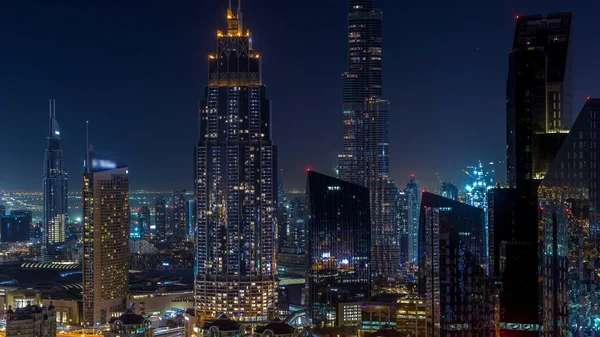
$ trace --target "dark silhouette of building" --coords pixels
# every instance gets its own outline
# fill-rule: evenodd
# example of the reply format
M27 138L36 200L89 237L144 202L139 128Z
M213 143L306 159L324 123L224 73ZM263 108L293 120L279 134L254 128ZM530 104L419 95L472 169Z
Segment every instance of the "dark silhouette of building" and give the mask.
M371 238L369 192L367 188L318 173L309 170L307 183L308 223L308 251L307 282L309 289L309 314L315 326L320 327L335 326L338 303L352 302L367 298L371 292L370 272Z
M162 241L166 240L167 232L167 211L166 207L167 207L165 199L163 197L159 197L156 202L155 207L155 214L156 234L155 236L158 241Z
M217 51L208 58L208 84L205 88L205 99L201 104L199 123L200 135L196 149L195 195L197 203L197 226L196 236L197 252L196 285L195 290L197 309L214 316L223 313L234 319L266 319L276 307L276 239L275 235L277 200L277 151L272 141L271 106L266 94L266 86L261 79L261 56L253 50L250 31L242 28L242 13L238 3L237 13L230 7L227 12L227 31L217 31Z
M187 226L187 205L184 193L186 191L177 191L171 194L167 209L167 236L170 241L180 242L185 240L187 236L186 230Z
M30 232L32 225L32 215L31 211L24 211L14 210L8 215L0 216L0 242L6 243L7 242L27 242L30 238Z
M573 70L570 43L572 13L560 13L556 14L523 16L517 18L517 25L513 45L509 59L509 72L507 82L507 174L510 187L519 187L528 181L542 180L572 123L573 117L572 89L573 91Z
M446 198L453 200L458 201L458 189L454 184L447 182L443 182L441 188L441 195Z
M572 13L559 13L518 17L513 46L509 59L509 72L507 82L507 176L510 189L493 189L488 195L490 238L490 274L500 287L501 326L502 333L514 336L536 336L543 331L543 304L539 279L540 273L538 262L542 248L538 230L538 186L547 173L552 162L561 146L572 123L572 69L570 41Z
M430 193L424 192L422 196L420 224L419 247L420 251L419 284L420 293L427 297L428 336L446 336L455 333L461 335L494 337L499 322L497 289L484 270L485 260L485 231L484 210Z
M61 146L61 135L55 111L55 100L51 99L49 105L49 128L45 153L43 184L43 238L42 242L43 248L43 258L46 260L52 260L54 256L58 254L56 250L56 245L64 243L66 238L66 228L68 216L68 204L67 173L63 165L63 154Z
M106 324L114 312L123 311L129 287L129 245L130 221L128 167L110 158L89 152L88 151L83 178L83 304L84 324L93 326L99 323Z
M395 203L398 189L389 177L389 141L388 118L389 102L383 99L383 62L382 11L376 8L375 0L349 0L348 27L348 70L343 76L343 151L339 156L338 177L343 180L370 188L370 194L372 226L372 274L378 283L389 281L399 275L401 266L400 239Z
M540 279L543 322L543 331L546 336L592 336L597 333L600 314L596 309L600 304L600 279L598 275L600 239L598 221L599 200L597 195L600 185L597 175L600 162L599 139L597 135L600 125L600 99L589 98L585 104L538 190L540 219L539 224Z

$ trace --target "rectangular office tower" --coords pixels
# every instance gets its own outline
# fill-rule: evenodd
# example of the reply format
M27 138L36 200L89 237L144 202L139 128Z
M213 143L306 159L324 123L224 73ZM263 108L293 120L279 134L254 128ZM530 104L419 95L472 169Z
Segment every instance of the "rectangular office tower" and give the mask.
M483 267L485 260L485 230L484 213L482 209L471 206L424 191L422 198L420 225L420 246L419 288L421 293L427 300L428 329L427 336L450 336L493 337L499 324L499 310L497 290L492 281L487 275Z
M230 8L227 12L227 32L217 31L217 51L208 57L208 84L205 89L206 98L201 104L199 120L200 134L196 149L195 193L197 209L197 231L196 240L197 256L195 296L198 310L214 316L225 314L235 320L266 320L269 310L276 310L277 268L275 258L276 248L275 235L277 199L276 150L271 138L271 103L266 97L266 87L261 78L261 57L253 50L250 32L242 30L242 14L238 4L237 13Z
M14 210L8 215L2 215L0 212L0 243L21 242L27 242L30 238L30 232L32 225L32 211L22 211Z
M343 76L343 152L339 155L338 176L342 180L368 187L370 192L372 227L372 260L373 266L372 270L374 279L384 282L399 275L401 262L400 239L400 229L397 221L396 204L397 189L393 181L389 180L389 127L388 118L389 102L383 99L383 47L382 28L383 16L382 11L376 8L375 0L349 0L348 27L348 70Z
M309 171L307 184L308 222L308 252L307 283L309 290L309 315L315 327L335 326L338 304L344 302L353 302L366 299L371 292L370 269L371 240L369 190L364 187L321 174L313 171Z
M43 236L42 240L44 260L49 261L53 260L58 254L55 249L57 245L65 242L66 226L68 215L68 208L67 173L63 166L63 154L61 146L61 135L55 111L55 101L52 99L49 104L49 127L47 141L47 146L45 152L43 184Z
M573 80L572 58L570 44L572 13L558 13L560 14L537 15L517 17L517 25L513 45L509 59L509 72L507 82L507 174L510 187L520 187L530 181L543 179L552 161L572 123L573 106L572 102Z
M121 311L125 309L125 299L128 294L129 276L129 235L130 231L129 186L127 166L118 163L110 158L88 152L83 180L83 305L84 323L88 326L107 323L114 311Z
M597 175L600 157L598 131L600 127L600 99L588 99L538 190L539 196L540 283L543 308L543 329L545 336L563 337L570 336L597 336L600 332L600 279L599 275L600 257L598 250L600 246L600 227L598 223L598 212L600 204L597 194L600 186Z

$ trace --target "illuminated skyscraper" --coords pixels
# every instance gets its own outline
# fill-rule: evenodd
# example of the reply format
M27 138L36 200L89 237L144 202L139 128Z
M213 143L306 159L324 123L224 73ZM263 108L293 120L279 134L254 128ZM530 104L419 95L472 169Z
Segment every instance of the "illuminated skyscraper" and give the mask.
M167 209L167 223L168 227L167 232L168 240L181 242L185 240L187 236L186 230L187 216L186 214L187 210L187 205L184 193L186 191L176 191L171 195Z
M271 103L266 97L266 87L261 78L261 57L253 50L250 32L242 29L242 14L238 4L237 13L230 7L227 11L227 32L217 31L217 51L208 57L208 84L205 89L206 98L201 105L199 122L200 134L196 149L195 193L197 204L197 232L196 236L197 256L195 297L198 309L210 315L226 314L235 319L266 319L269 311L276 309L277 269L274 258L276 251L275 235L277 199L276 149L271 139Z
M127 166L121 165L109 158L101 156L88 152L83 179L83 304L84 321L87 326L99 323L107 323L113 311L121 311L125 309L125 299L128 294L129 276L129 187Z
M488 194L495 184L493 168L491 171L486 170L480 161L479 164L474 166L468 166L466 173L472 180L465 186L466 194L466 204L483 209L485 216L485 239L486 237L485 254L486 257L485 262L481 267L485 269L486 273L489 273L489 267L490 245L489 239L488 204Z
M600 99L589 98L584 106L539 188L539 208L540 216L539 237L541 294L543 313L543 329L545 336L559 337L566 336L597 336L600 332L600 312L596 309L600 304L600 279L597 274L600 263L600 243L598 217L600 202L597 195L600 185L597 175L600 162L599 139L596 132L600 127Z
M537 15L517 17L517 25L512 49L510 53L509 73L507 83L507 173L509 186L520 188L529 181L543 179L552 161L572 123L573 115L572 93L573 89L573 70L570 43L572 13L560 13L559 14Z
M339 155L338 176L342 180L368 187L370 191L371 212L373 236L372 238L373 262L372 275L377 279L398 276L400 269L400 241L396 210L397 189L389 177L389 157L388 116L389 102L383 99L382 74L383 57L382 52L382 13L375 5L375 0L349 0L348 33L348 71L343 76L343 152Z
M49 104L49 133L47 139L47 146L45 152L45 160L43 182L43 255L44 259L51 260L53 255L56 255L55 245L65 242L66 223L68 217L67 184L67 173L63 166L63 154L61 146L61 136L59 126L56 119L55 102L52 98Z
M499 324L499 312L497 290L492 280L481 266L485 258L485 232L484 213L482 209L471 206L433 194L424 192L422 198L419 252L420 250L419 287L420 293L427 298L427 336L466 336L493 337Z
M307 252L309 264L307 275L307 280L309 295L309 315L314 325L318 327L335 326L338 303L363 300L370 296L371 288L370 268L371 242L369 190L363 187L309 170L307 183L308 223L308 248Z
M418 267L418 254L419 232L419 222L422 190L420 188L419 183L416 179L415 175L411 175L410 180L407 185L406 192L408 211L407 217L408 237L408 263L412 264L414 267Z

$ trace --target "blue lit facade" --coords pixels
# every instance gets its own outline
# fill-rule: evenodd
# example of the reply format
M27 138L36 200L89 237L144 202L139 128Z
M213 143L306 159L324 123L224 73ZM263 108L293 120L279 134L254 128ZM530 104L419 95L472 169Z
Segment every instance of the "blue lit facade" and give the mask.
M217 31L217 51L208 57L208 84L205 88L205 99L201 104L199 123L200 135L196 149L195 195L197 207L196 230L197 269L195 293L197 309L217 317L224 314L236 320L250 321L265 320L269 312L276 309L277 271L276 260L277 154L271 135L271 102L267 99L266 86L261 79L261 56L253 50L250 32L242 29L242 14L238 4L237 13L230 8L227 12L227 31Z
M43 184L43 225L42 229L43 245L43 255L55 255L55 246L65 242L66 229L66 225L68 217L68 204L67 173L63 165L63 154L61 146L61 135L55 111L55 101L50 99L49 114L49 131L45 153Z
M369 191L367 188L309 170L307 183L308 223L308 251L307 282L309 293L309 315L315 327L327 327L336 325L338 303L353 302L366 299L370 296L371 288L370 262L371 256L371 239Z
M480 161L477 165L468 167L466 173L471 178L471 182L465 186L466 194L466 204L483 209L485 216L485 232L486 230L485 239L486 237L485 252L486 258L482 267L489 273L490 246L489 237L488 205L488 192L495 186L494 174L494 170L486 170Z
M11 215L0 215L0 243L19 242L27 242L30 238L30 231L32 224L32 213L29 211L11 211Z

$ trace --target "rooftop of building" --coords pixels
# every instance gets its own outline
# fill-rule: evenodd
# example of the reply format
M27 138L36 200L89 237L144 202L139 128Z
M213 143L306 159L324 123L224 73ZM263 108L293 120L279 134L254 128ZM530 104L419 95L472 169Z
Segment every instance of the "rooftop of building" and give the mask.
M271 322L266 325L257 327L256 329L256 333L263 333L267 330L273 331L272 332L276 335L280 335L293 334L295 329L290 325L284 322L277 320L272 322Z
M241 327L240 323L237 322L230 319L226 315L222 315L220 318L212 321L206 321L203 326L202 329L207 330L211 328L211 327L215 327L219 329L221 331L236 331L240 329Z
M145 319L142 315L135 314L132 309L128 309L120 316L111 318L109 322L111 324L113 324L118 321L122 323L124 325L140 325L144 323Z

